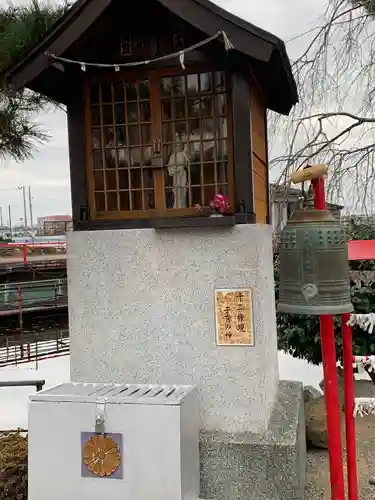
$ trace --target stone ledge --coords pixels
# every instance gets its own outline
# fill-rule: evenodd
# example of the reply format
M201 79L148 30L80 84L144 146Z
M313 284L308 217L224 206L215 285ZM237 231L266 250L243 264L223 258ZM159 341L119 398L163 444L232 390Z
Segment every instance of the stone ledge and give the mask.
M158 218L154 218L154 229L172 229L202 227L207 228L214 227L212 228L221 227L233 227L236 223L236 217L234 216L226 215L226 216L214 218L214 217L203 216L189 217L180 217Z
M304 496L306 469L306 446L304 412L303 385L297 382L280 382L277 396L271 416L267 431L261 435L250 433L235 434L218 432L202 432L200 439L201 475L201 498L221 500L302 500Z

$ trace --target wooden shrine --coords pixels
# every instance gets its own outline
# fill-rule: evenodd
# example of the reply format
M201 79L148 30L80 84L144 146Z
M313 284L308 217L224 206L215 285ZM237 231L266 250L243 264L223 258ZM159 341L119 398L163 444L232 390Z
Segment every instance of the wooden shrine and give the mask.
M298 99L295 84L283 42L274 36L236 17L206 0L149 0L128 3L117 0L79 0L32 51L7 74L7 84L16 91L25 86L67 106L74 230L112 229L178 226L189 220L189 225L259 223L270 223L266 109L287 114ZM228 196L230 206L226 213L226 222L208 221L204 210L198 213L195 206L207 207L216 192Z
M25 86L67 106L73 218L74 230L68 236L69 320L71 343L71 378L73 382L188 385L197 387L199 402L200 458L200 491L199 498L225 500L302 499L304 494L305 427L303 420L303 391L300 383L279 382L276 320L273 277L272 230L270 223L267 130L267 109L287 115L299 99L283 41L205 0L140 0L131 3L118 0L79 0L36 47L6 75L7 85L17 91ZM220 194L229 204L224 213L210 213L212 198ZM134 449L127 445L125 479L134 472ZM98 499L102 491L90 485ZM118 433L112 422L109 432Z

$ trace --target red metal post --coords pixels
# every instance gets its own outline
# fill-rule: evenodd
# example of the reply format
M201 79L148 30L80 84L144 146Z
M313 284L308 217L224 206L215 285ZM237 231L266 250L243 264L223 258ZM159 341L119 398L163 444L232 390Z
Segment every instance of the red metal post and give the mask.
M331 494L332 500L345 500L342 448L341 437L341 425L336 360L336 353L333 315L320 315L320 326L324 379L324 390L326 406L329 456L331 487ZM324 177L312 180L314 190L315 208L319 210L326 210L326 204L324 188Z
M20 341L20 346L21 358L22 360L24 356L23 341L23 298L22 287L18 287L18 303L19 321Z
M315 208L318 210L324 210L327 208L326 203L324 185L324 177L320 177L312 180L312 184L314 189L314 198Z
M24 264L26 267L27 263L27 245L23 245L23 258Z
M352 344L352 330L348 323L350 319L350 313L346 313L341 316L342 323L343 351L344 383L345 409L346 443L347 472L348 480L348 496L349 500L358 500L358 485L357 478L356 455L356 435L354 413L354 401L355 395L354 388L353 367Z
M22 292L22 288L20 285L18 288L18 306L19 318L20 332L22 328Z

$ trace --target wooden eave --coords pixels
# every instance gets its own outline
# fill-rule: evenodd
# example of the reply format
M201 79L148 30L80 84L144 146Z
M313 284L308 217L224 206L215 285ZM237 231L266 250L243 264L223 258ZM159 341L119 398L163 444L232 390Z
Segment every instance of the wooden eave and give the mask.
M266 70L271 82L266 90L268 108L286 115L298 101L298 97L296 85L284 44L279 38L243 20L219 7L208 0L155 0L177 16L209 36L214 35L220 29L224 30L238 52L249 59L249 67L254 60L259 62ZM8 70L5 76L8 86L15 91L25 87L40 91L38 81L43 72L51 67L51 61L46 54L47 51L61 57L66 50L82 36L85 32L99 17L110 4L112 0L78 0L61 19L57 21L48 34L20 61L13 67Z

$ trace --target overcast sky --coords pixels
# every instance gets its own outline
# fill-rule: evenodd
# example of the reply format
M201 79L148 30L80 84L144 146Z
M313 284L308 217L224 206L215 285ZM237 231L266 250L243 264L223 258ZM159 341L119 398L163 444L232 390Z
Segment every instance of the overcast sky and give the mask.
M18 185L32 186L34 222L38 216L71 213L68 147L67 137L66 114L60 111L55 111L47 114L39 115L36 119L51 136L51 140L40 147L33 159L21 164L8 160L0 169L0 205L3 210L5 223L7 219L8 204L12 206L12 219L15 224L23 215L23 205L21 191L16 189ZM245 19L277 35L286 41L314 26L324 10L328 0L214 0L217 4ZM301 49L301 40L286 45L291 56L295 56ZM14 5L21 2L13 0ZM4 0L0 0L4 4Z

